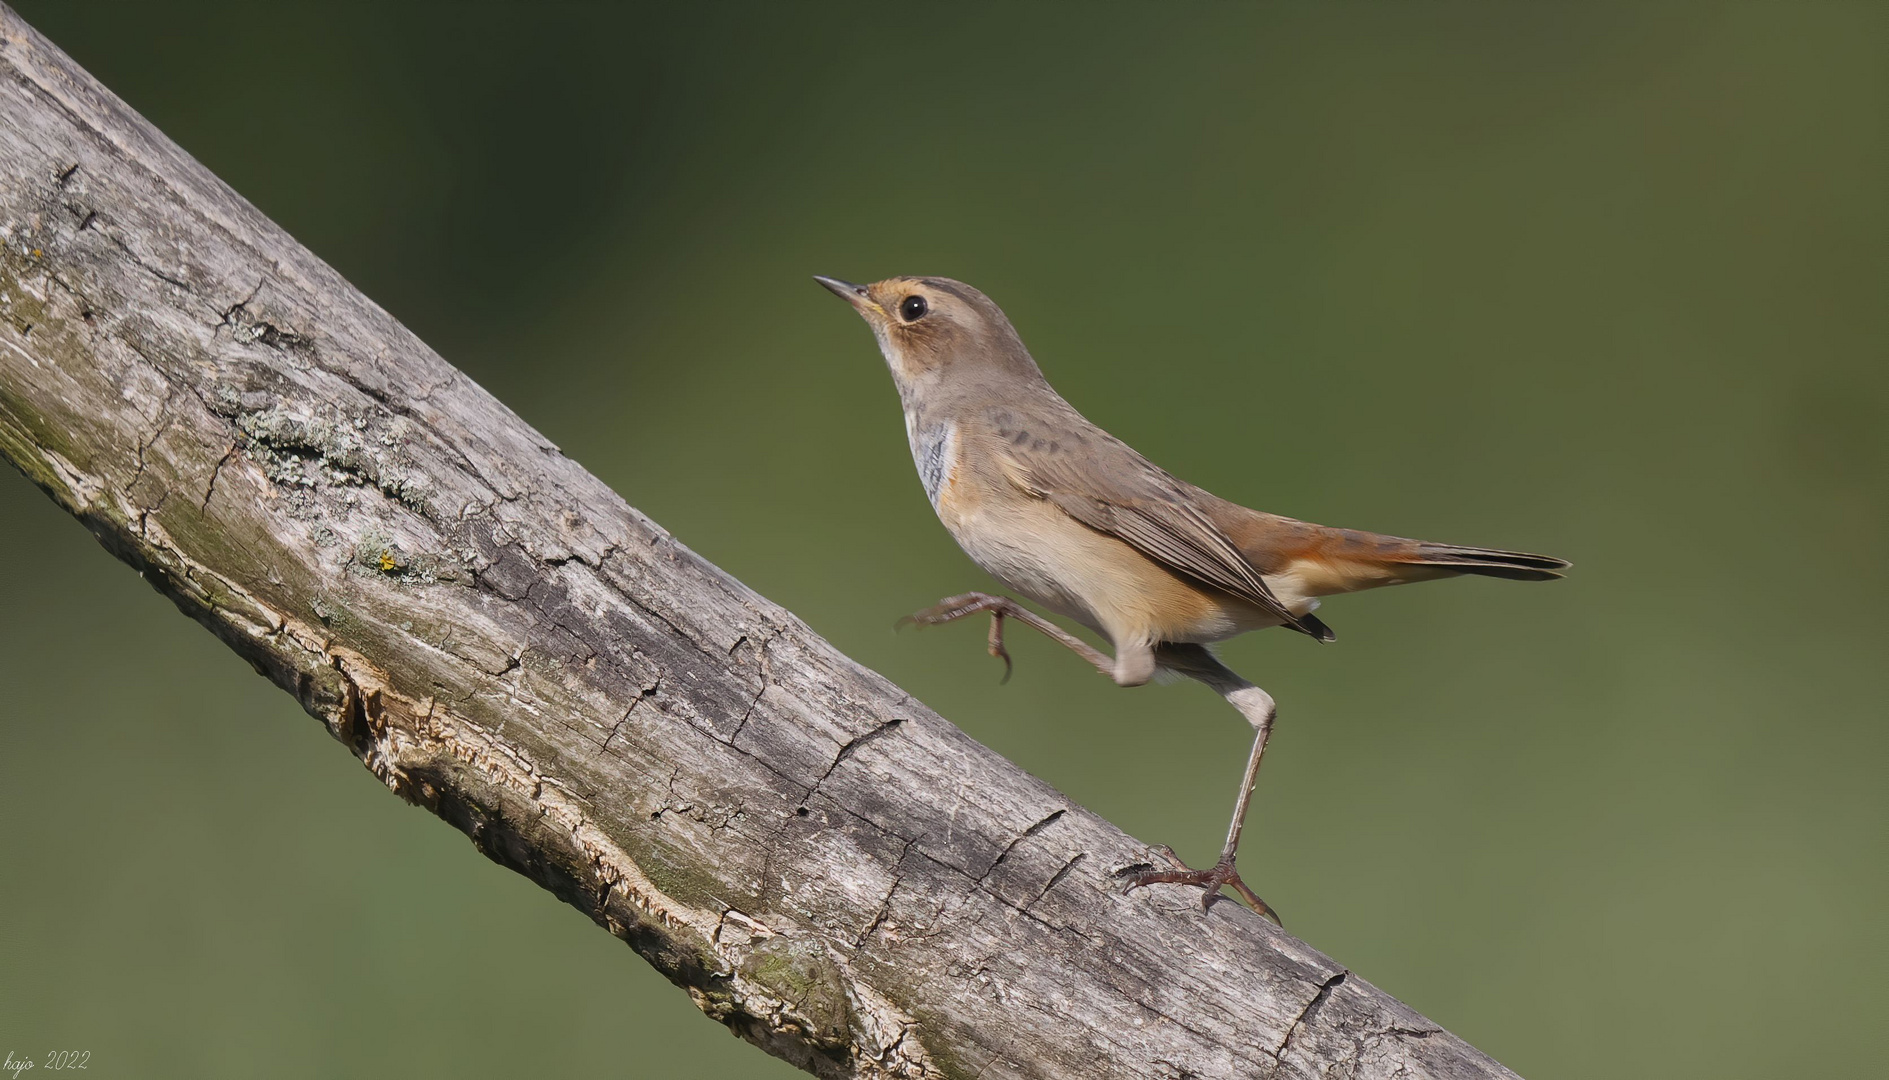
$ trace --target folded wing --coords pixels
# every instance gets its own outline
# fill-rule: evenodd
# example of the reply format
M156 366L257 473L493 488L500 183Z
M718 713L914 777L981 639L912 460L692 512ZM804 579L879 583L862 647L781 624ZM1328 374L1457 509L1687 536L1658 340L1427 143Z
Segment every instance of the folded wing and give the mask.
M1199 493L1117 443L1101 449L1112 458L1109 468L1086 467L1077 475L1067 455L1034 453L1026 455L1000 451L1008 478L1027 494L1049 501L1078 522L1124 541L1152 560L1239 598L1279 618L1284 625L1324 642L1335 638L1331 629L1312 616L1293 614L1269 588L1258 569L1227 534L1197 505Z

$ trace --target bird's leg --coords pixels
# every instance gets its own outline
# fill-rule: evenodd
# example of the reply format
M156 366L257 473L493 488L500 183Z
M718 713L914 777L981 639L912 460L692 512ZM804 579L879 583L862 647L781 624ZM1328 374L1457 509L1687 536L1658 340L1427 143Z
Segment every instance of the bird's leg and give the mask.
M967 616L988 612L992 617L988 640L988 650L991 656L1004 660L1006 681L1013 666L1003 642L1003 623L1006 618L1015 619L1038 630L1073 651L1105 674L1112 674L1115 666L1109 657L1051 622L1008 598L984 593L972 592L948 598L936 605L900 619L898 625L912 623L921 626L938 625Z
M1206 683L1239 709L1254 727L1255 736L1221 855L1215 865L1205 870L1190 869L1166 847L1156 849L1175 869L1128 872L1127 891L1153 884L1178 884L1202 888L1203 910L1219 893L1222 886L1231 886L1255 911L1279 925L1279 916L1241 880L1234 863L1256 779L1276 711L1272 697L1239 677L1214 658L1203 646L1162 643L1157 652L1161 666Z
M1238 844L1263 748L1268 732L1257 732L1240 795L1237 801L1227 839L1218 861L1206 870L1195 870L1188 867L1166 847L1156 848L1157 852L1173 865L1174 869L1142 871L1130 875L1126 888L1130 890L1152 884L1179 884L1199 887L1203 890L1201 900L1204 909L1218 895L1222 886L1230 886L1257 912L1277 923L1281 922L1276 912L1244 883L1237 871L1235 861Z

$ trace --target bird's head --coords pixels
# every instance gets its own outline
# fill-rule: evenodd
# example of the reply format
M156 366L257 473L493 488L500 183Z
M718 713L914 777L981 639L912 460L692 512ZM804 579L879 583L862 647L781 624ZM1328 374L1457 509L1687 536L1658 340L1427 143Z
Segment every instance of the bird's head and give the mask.
M979 290L952 279L935 277L894 277L862 286L822 275L814 279L852 305L871 328L903 396L946 382L997 379L1007 375L1041 378L1040 373L1002 310Z

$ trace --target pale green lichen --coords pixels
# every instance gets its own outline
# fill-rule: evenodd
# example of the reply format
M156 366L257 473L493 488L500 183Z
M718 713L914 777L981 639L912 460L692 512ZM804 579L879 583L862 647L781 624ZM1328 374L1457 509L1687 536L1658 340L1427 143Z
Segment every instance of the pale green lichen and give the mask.
M252 440L252 449L270 479L285 486L312 488L320 484L372 486L411 509L425 513L433 490L427 478L410 472L398 460L399 437L385 431L369 442L365 417L302 417L278 406L240 411L236 417L238 428Z

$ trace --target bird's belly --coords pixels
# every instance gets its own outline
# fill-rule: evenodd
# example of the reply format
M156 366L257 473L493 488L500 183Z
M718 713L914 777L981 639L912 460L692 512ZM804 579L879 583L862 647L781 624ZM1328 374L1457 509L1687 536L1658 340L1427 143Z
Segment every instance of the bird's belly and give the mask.
M1118 643L1125 641L1213 642L1278 622L1276 618L1236 598L1177 575L1119 540L1081 525L1052 506L1034 500L1003 508L953 506L952 500L940 500L939 517L969 558L1011 589L1057 613L1074 619Z
M1013 515L978 512L957 515L941 505L940 518L959 545L976 564L1011 589L1059 614L1073 618L1099 631L1103 630L1091 601L1092 590L1085 587L1080 574L1071 574L1072 546L1028 522L1015 520Z

